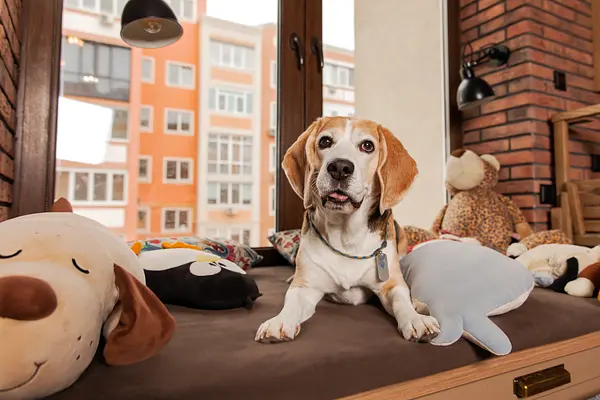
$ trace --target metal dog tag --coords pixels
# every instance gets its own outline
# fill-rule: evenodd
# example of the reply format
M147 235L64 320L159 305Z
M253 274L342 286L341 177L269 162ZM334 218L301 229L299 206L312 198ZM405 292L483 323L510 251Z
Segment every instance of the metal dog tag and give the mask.
M382 282L388 281L389 275L388 262L386 254L382 252L378 252L375 257L376 262L378 279Z

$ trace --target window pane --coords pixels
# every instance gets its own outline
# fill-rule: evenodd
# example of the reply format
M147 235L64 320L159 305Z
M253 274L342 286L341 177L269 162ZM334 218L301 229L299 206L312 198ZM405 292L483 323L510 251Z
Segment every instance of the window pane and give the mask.
M248 69L253 69L254 67L254 49L247 48L245 51L245 67Z
M243 113L244 111L244 98L242 97L238 97L237 99L237 103L236 110L238 113Z
M243 187L243 204L247 205L251 204L252 189L252 185L250 184L244 184Z
M96 9L97 1L95 0L82 0L82 6L87 9L95 10Z
M226 110L227 106L226 107L227 98L225 94L219 94L219 104L218 109L219 111L223 111Z
M231 240L235 242L240 243L240 237L239 233L235 232L236 233L232 233L231 238Z
M129 49L122 48L116 47L112 47L112 77L116 79L129 80L130 76L130 53Z
M183 15L181 14L182 8L182 0L170 0L170 2L172 9L178 17L181 17Z
M216 204L217 202L217 194L218 190L217 188L217 184L212 182L208 184L207 191L207 198L208 204Z
M148 215L146 210L138 210L137 227L138 230L146 230L147 228L147 219Z
M188 20L192 20L194 16L194 12L193 11L194 7L193 4L194 4L192 0L184 0L183 16Z
M181 162L180 167L180 179L185 180L186 180L190 178L189 171L190 166L188 162Z
M185 86L192 86L193 84L193 77L192 68L188 67L182 67L181 70L182 79L181 84Z
M108 177L107 174L94 174L94 181L93 201L107 201L107 181Z
M235 46L233 55L234 57L233 62L235 67L240 68L244 67L243 62L243 54L244 50L243 48L239 46Z
M168 111L167 114L167 130L172 131L177 131L178 127L179 113L174 111Z
M238 184L232 184L231 201L232 204L239 204L240 202L240 185Z
M62 198L69 199L69 173L65 171L56 171L55 198Z
M187 210L185 211L179 211L179 226L186 229L189 228L189 215Z
M253 112L253 95L250 93L249 92L246 96L246 113L248 114L252 114Z
M176 226L176 220L175 222L176 216L176 211L172 210L168 210L166 211L165 212L165 229L170 230L175 230Z
M220 204L227 204L229 203L228 196L228 185L222 183L220 186L220 198L219 200Z
M177 178L177 162L175 161L167 161L166 170L166 176L168 180L176 180Z
M82 53L82 64L81 73L88 75L95 75L95 46L87 42L83 44Z
M150 108L145 107L141 107L143 108L140 108L140 126L144 128L150 128Z
M140 178L147 178L148 176L148 160L146 159L140 159L139 162L139 169L138 174Z
M142 80L147 81L145 82L152 81L153 79L154 71L154 63L152 59L144 58L142 60Z
M80 71L81 54L82 50L78 45L74 44L69 44L66 39L63 39L62 44L62 67L65 72L70 72L79 73Z
M120 109L115 109L113 115L112 139L128 139L128 110Z
M250 230L244 229L243 232L243 238L242 243L245 245L249 246L250 244Z
M125 197L125 178L123 174L116 174L114 175L113 176L113 192L112 197L113 201L123 201Z
M220 43L216 41L211 40L210 43L210 59L212 64L217 65L219 64L220 48Z
M128 0L117 0L117 16L120 17L122 16L123 11L124 7Z
M103 12L112 14L114 12L113 7L113 0L100 0L100 10Z
M78 7L79 3L79 0L65 0L65 6L70 7Z
M232 46L227 44L223 44L222 47L222 64L228 66L232 64L232 55L233 48Z
M211 110L215 110L216 108L216 91L214 88L210 88L209 91L209 109Z
M182 112L180 117L181 119L181 128L180 126L181 131L187 132L191 132L191 125L192 117L191 113L186 112Z
M75 183L74 194L73 199L79 201L84 201L88 200L88 195L89 173L75 173Z
M179 70L177 65L172 64L168 64L168 82L171 84L175 85L179 84Z

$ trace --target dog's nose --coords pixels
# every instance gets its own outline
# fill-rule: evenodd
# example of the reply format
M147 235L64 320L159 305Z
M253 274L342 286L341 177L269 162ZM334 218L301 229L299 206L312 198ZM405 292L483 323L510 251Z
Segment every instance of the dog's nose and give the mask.
M338 181L343 181L353 174L354 170L354 164L348 160L342 159L336 159L332 161L327 165L327 170L332 178Z
M24 276L9 276L0 279L0 318L7 318L20 321L33 321L42 319L52 314L57 309L57 297L55 292L47 282L36 278Z

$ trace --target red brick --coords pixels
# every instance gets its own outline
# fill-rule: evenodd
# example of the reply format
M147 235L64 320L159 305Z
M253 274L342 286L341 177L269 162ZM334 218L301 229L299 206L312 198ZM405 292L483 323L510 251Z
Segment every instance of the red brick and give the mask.
M593 61L590 53L580 51L552 41L547 40L543 38L529 34L526 34L513 38L506 42L506 44L510 49L515 51L527 47L531 47L562 57L584 64L592 65Z
M510 179L510 169L508 168L501 168L498 174L498 180L501 181L506 181Z
M462 19L466 19L466 18L471 16L477 12L477 3L475 2L463 7L460 11L460 18Z
M464 43L469 43L476 39L479 35L478 29L479 28L475 27L461 34L461 42Z
M509 122L518 121L525 119L531 119L543 121L549 120L549 119L555 112L544 108L533 106L527 106L513 109L507 111L507 119Z
M547 1L542 2L543 9L549 12L562 18L570 20L575 21L576 17L576 13L572 10L559 4L552 1Z
M3 23L2 26L6 33L10 47L9 49L19 58L20 52L20 42L18 38L17 32L11 20L10 14L8 9L9 8L5 6L0 8L0 19Z
M496 158L499 160L502 165L512 165L534 163L549 164L551 160L550 152L542 150L531 150L522 150L514 151L506 153L496 154Z
M484 129L482 132L482 136L483 140L487 140L527 134L537 133L546 135L549 134L549 129L547 124L534 121L525 121L523 122L508 124L492 128Z
M530 5L542 8L542 2L545 0L507 0L506 10L512 10L518 7L525 5Z
M3 153L0 153L0 174L8 178L13 179L14 177L14 164L13 160Z
M16 128L16 113L8 99L1 90L0 93L0 117L6 122L9 129L14 132Z
M478 8L479 10L483 10L492 6L504 0L479 0L478 3Z
M0 120L0 146L5 152L9 154L14 155L14 137L9 131L4 123Z
M548 223L530 223L530 227L531 226L533 231L536 232L542 232L550 229Z
M590 168L591 166L591 161L590 156L586 155L582 155L570 154L569 157L569 165L573 167Z
M460 0L460 7L464 7L470 4L471 3L476 2L476 0Z
M511 179L524 179L528 178L543 179L550 179L552 172L550 166L544 165L530 165L514 166L510 168L511 172Z
M531 223L543 223L548 221L548 210L540 209L524 209L526 210L522 210L524 216L527 221Z
M495 114L487 115L471 119L464 122L463 125L464 131L466 131L488 127L502 124L506 122L506 113L497 113Z
M467 144L479 142L481 140L480 131L470 131L472 132L468 132L463 135L463 143Z
M554 41L561 43L565 45L570 46L585 52L592 53L593 49L593 45L592 42L582 39L576 37L570 34L565 32L559 31L548 26L544 26L543 31L543 36L548 39Z
M589 3L589 1L581 0L554 0L555 2L559 2L565 6L577 11L578 13L585 14L585 15L590 16L592 12L591 7Z
M500 3L496 5L474 15L467 19L462 22L461 27L463 30L467 30L475 26L481 25L483 23L489 21L498 16L502 15L505 11L505 3Z
M535 148L542 149L550 149L550 142L549 137L537 135L526 135L510 139L510 150L518 150Z
M540 35L540 36L544 34L544 27L539 23L535 21L528 20L524 20L512 25L507 28L507 38L515 37L523 34L530 33Z
M535 193L534 189L535 185L533 180L514 180L516 181L500 182L498 183L497 188L498 192L504 194L531 193Z
M532 208L539 205L539 203L538 196L536 195L530 194L532 195L515 195L511 196L511 200L520 208Z
M491 86L499 83L508 81L527 76L534 76L549 80L553 80L553 70L549 68L528 62L500 70L493 70L494 72L486 75L480 74Z
M549 95L542 93L528 92L524 92L513 95L510 95L490 102L482 106L482 113L487 114L524 105L532 104L561 110L564 109L564 100L558 97Z
M9 213L9 208L7 207L2 206L1 208L0 206L0 221L3 221L8 219Z
M509 83L509 92L515 93L527 90L532 90L544 92L548 89L547 81L529 76L517 80Z
M492 154L509 150L509 141L505 139L501 140L498 140L482 142L476 144L472 144L467 147L473 151L478 154Z
M9 183L5 181L0 181L0 200L1 202L8 203L12 201L12 185Z

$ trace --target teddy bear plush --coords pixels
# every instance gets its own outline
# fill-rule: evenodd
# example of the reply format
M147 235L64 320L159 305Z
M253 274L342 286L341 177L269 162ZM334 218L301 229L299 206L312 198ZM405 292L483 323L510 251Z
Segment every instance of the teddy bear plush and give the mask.
M451 154L446 165L446 187L452 197L446 206L441 210L432 227L433 234L447 233L460 237L471 237L476 239L483 245L505 254L515 239L520 242L512 247L514 257L543 243L557 243L568 244L572 242L561 230L534 232L521 211L509 198L500 194L495 191L500 167L499 161L491 155L485 154L480 156L470 150L459 149Z

